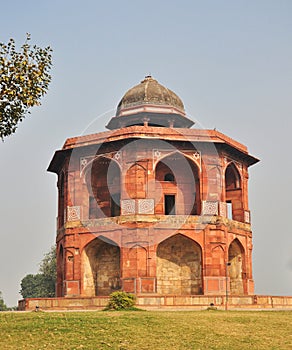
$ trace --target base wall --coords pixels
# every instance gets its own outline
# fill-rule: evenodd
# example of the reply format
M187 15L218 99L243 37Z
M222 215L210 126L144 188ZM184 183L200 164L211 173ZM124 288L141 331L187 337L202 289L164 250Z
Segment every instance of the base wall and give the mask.
M154 309L158 310L163 309L179 310L186 309L203 310L213 304L217 309L225 310L230 309L278 309L283 309L292 310L292 296L264 296L260 295L246 296L229 296L226 304L226 296L178 296L174 295L162 296L153 295L141 296L137 296L136 305L137 307L148 310ZM51 310L102 310L107 304L110 297L103 297L81 298L31 298L23 299L18 302L18 311Z

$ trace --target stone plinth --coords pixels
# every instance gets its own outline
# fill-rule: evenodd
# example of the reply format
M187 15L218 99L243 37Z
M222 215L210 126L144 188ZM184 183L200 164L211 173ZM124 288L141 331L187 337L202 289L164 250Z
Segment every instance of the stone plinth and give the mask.
M212 304L219 310L226 310L226 296L208 295L210 296L197 296L191 295L187 296L175 295L164 295L159 296L151 294L146 296L138 295L137 297L136 306L142 309L151 310L172 309L183 310L181 309L192 310L203 310L207 308ZM20 300L18 306L18 311L33 311L37 309L45 311L72 310L102 310L108 303L108 297L94 297L90 298L31 298ZM227 310L233 310L237 309L242 310L270 310L274 309L281 310L292 310L292 296L271 296L252 295L248 296L228 296Z

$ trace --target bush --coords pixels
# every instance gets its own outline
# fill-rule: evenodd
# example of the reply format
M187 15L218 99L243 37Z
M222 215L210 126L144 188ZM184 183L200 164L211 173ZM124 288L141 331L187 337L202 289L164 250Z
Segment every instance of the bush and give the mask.
M135 295L128 293L120 291L110 293L110 297L109 302L106 309L109 310L124 310L133 308L135 303L136 298Z

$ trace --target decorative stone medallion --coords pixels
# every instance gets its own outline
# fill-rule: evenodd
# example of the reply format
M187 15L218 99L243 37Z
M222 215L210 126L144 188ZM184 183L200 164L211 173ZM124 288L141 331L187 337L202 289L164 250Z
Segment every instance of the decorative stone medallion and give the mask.
M122 200L121 203L121 215L126 215L135 214L135 200L133 199L129 199L125 200Z
M68 206L67 209L67 221L76 221L80 220L80 206Z
M154 200L152 199L139 199L138 202L138 214L154 214Z
M202 211L203 215L218 215L218 202L216 201L204 201L202 202L203 206Z

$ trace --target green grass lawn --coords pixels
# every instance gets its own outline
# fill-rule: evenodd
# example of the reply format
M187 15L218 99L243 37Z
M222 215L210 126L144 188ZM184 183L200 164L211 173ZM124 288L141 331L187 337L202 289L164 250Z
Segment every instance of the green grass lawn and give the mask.
M0 350L13 349L103 349L138 350L151 349L155 350L210 349L234 350L253 349L265 350L270 349L292 349L292 311L258 311L254 312L244 311L184 311L170 312L166 311L122 312L107 312L99 311L97 312L0 312L0 331L1 337Z

